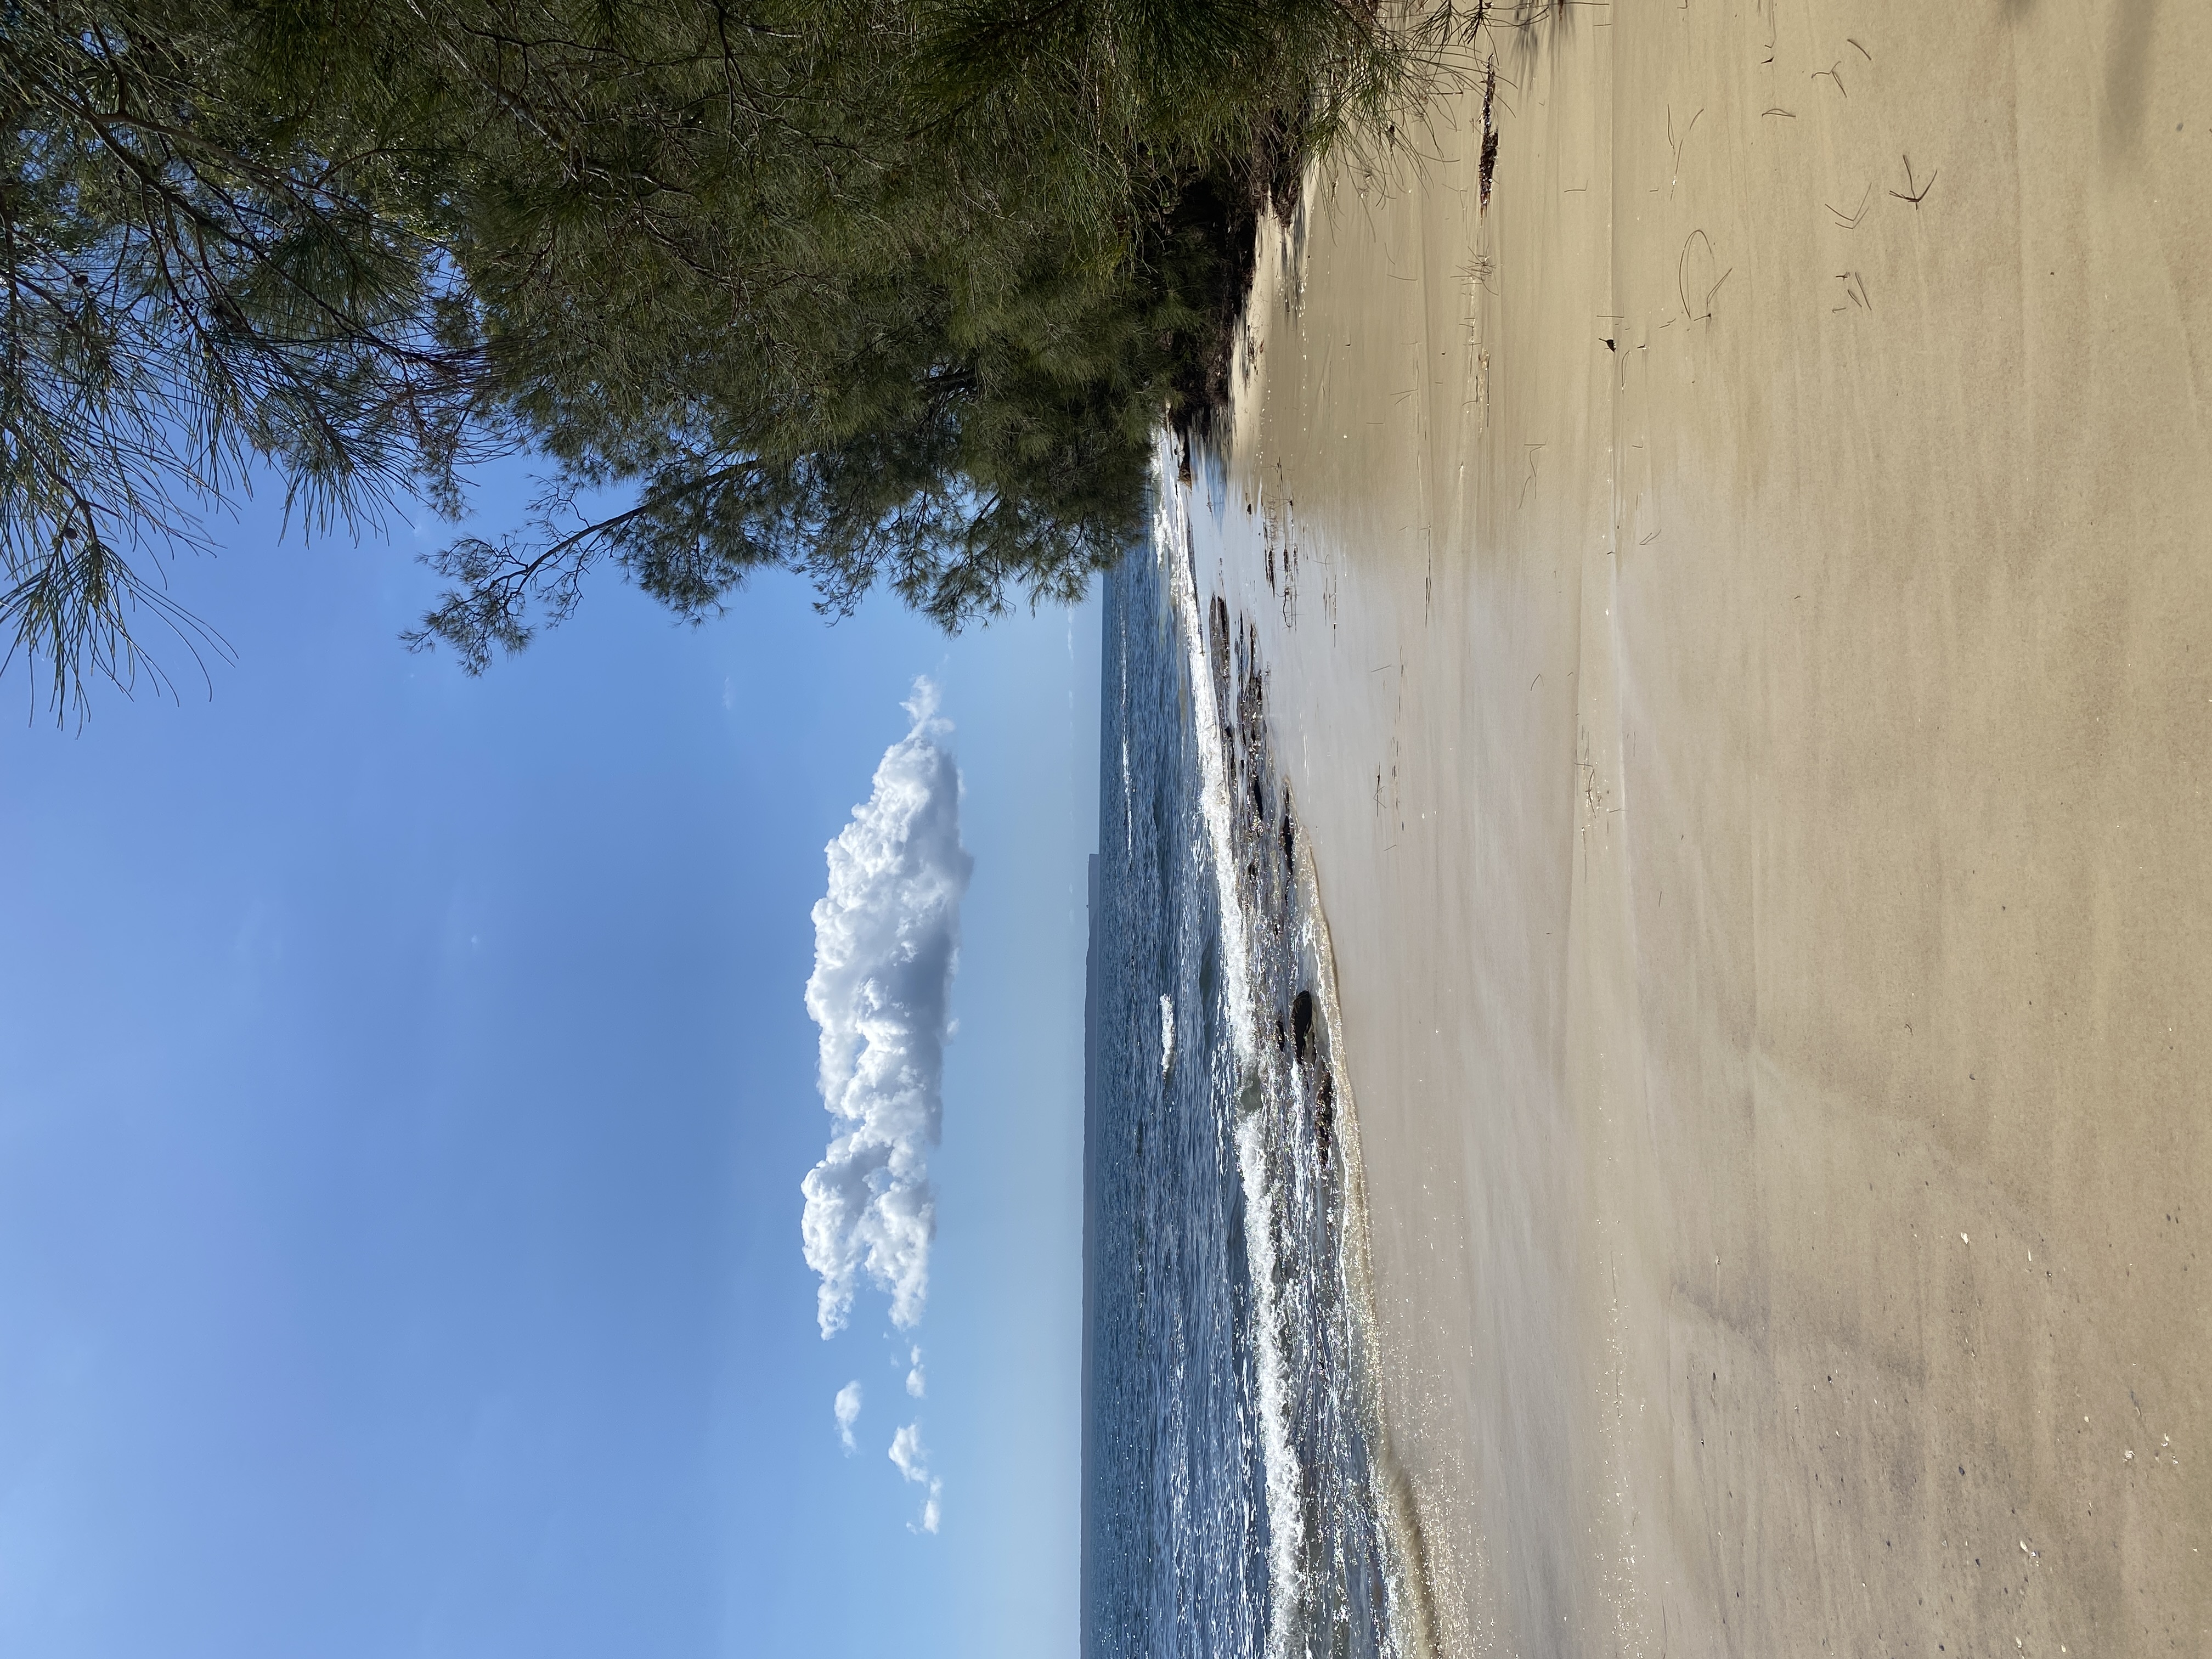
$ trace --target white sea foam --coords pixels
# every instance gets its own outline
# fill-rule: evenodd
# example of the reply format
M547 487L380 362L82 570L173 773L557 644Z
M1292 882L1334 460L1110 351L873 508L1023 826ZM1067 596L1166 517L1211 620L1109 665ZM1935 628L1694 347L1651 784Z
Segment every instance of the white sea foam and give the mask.
M1425 1579L1430 1557L1421 1540L1419 1522L1392 1449L1376 1367L1371 1363L1357 1368L1358 1413L1369 1449L1369 1492L1383 1533L1387 1566L1384 1587L1391 1649L1403 1659L1430 1659L1440 1650L1434 1611ZM1339 1231L1345 1298L1361 1353L1374 1356L1378 1340L1371 1270L1370 1221L1357 1101L1348 1066L1334 1066L1335 1133L1342 1171L1342 1212ZM1330 939L1309 848L1301 843L1295 861L1299 893L1300 947L1308 958L1325 1029L1333 1035L1344 1030Z
M1200 802L1224 921L1220 934L1225 997L1232 1011L1231 1042L1241 1073L1255 1079L1259 1060L1258 1018L1237 884L1229 764L1191 559L1188 495L1176 483L1176 460L1164 435L1155 445L1155 556L1164 562L1187 658L1200 770ZM1287 1659L1296 1645L1297 1607L1304 1598L1298 1468L1289 1426L1289 1390L1279 1333L1281 1315L1265 1148L1259 1113L1241 1114L1235 1128L1244 1207L1247 1255L1261 1316L1254 1321L1258 1401L1268 1528L1270 1609L1267 1649L1271 1659Z
M1255 993L1248 921L1240 896L1234 826L1237 801L1196 582L1188 488L1177 483L1178 460L1170 439L1156 442L1154 556L1164 563L1187 659L1201 778L1201 806L1223 917L1222 959L1234 1052L1247 1091L1261 1088L1263 1011ZM1240 1112L1235 1127L1250 1278L1261 1316L1255 1321L1255 1367L1269 1540L1269 1659L1286 1659L1302 1649L1297 1616L1308 1589L1297 1541L1303 1534L1299 1467L1290 1421L1291 1389L1279 1338L1285 1311L1273 1226L1277 1199L1271 1182L1263 1111ZM1370 1498L1381 1524L1385 1560L1385 1651L1395 1659L1425 1659L1436 1651L1431 1620L1420 1582L1419 1529L1392 1455L1372 1366L1355 1365L1356 1411L1370 1448ZM1346 1067L1334 1066L1336 1137L1344 1172L1338 1270L1360 1352L1373 1354L1375 1336L1367 1209L1356 1110ZM1299 896L1297 948L1309 966L1326 1032L1342 1030L1332 953L1309 848L1301 838L1292 860Z

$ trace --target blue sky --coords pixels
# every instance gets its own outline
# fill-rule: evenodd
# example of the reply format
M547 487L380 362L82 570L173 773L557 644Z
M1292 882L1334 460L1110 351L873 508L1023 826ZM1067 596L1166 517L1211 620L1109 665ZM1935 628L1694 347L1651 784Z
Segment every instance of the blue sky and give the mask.
M0 684L16 709L0 735L0 1652L87 1659L757 1654L1051 1655L1075 1642L1084 855L1096 844L1097 611L1026 614L951 641L883 602L830 628L787 578L763 580L720 623L687 630L609 575L571 623L476 682L395 643L434 586L402 550L273 544L273 515L253 507L221 557L179 566L175 594L222 628L240 657L178 705L105 696L81 735L30 717L20 667ZM935 1182L939 1223L924 1322L928 1398L911 1402L881 1294L863 1291L848 1331L825 1343L799 1239L800 1183L828 1137L804 1002L826 844L861 799L920 672L937 678L964 779L963 840L973 856ZM895 1429L917 1418L945 1493L940 1534L910 1531L920 1504L885 1455ZM832 1396L856 1377L866 1394L851 1457L839 1448Z

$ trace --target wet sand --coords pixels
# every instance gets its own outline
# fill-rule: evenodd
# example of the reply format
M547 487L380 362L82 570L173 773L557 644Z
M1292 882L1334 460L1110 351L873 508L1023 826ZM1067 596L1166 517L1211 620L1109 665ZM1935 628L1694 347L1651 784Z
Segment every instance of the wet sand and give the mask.
M1261 628L1278 742L1328 906L1364 1151L1390 1438L1417 1495L1444 1650L1455 1654L2212 1654L2212 8L2178 4L1743 5L1618 0L1497 33L1498 166L1488 211L1479 202L1480 88L1440 110L1419 171L1316 179L1297 225L1268 232L1224 460L1195 485L1199 577Z

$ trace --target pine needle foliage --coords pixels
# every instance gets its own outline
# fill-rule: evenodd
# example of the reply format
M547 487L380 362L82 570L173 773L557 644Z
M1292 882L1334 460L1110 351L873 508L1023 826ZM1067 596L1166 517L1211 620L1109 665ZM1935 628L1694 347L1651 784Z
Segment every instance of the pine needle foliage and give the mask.
M544 463L527 524L500 539L463 534L433 560L450 586L410 641L450 647L473 671L573 610L593 568L611 562L686 618L706 617L762 566L804 571L833 613L881 585L950 629L1020 602L1075 597L1140 526L1152 432L1218 398L1225 341L1248 282L1254 214L1317 147L1380 127L1431 69L1426 37L1388 25L1368 0L9 0L0 23L0 92L12 114L0 200L9 286L0 300L0 616L63 708L100 675L126 684L148 666L131 624L146 609L189 627L138 566L168 545L205 544L204 519L266 468L311 528L358 522L402 494L462 518L464 469L482 454L522 448Z
M408 156L390 142L398 110L372 55L319 55L291 18L184 4L121 17L104 8L10 0L0 25L0 97L10 118L0 139L0 240L6 252L6 289L0 295L0 618L12 650L44 668L58 709L80 708L88 681L158 672L130 629L133 611L150 609L197 650L220 641L170 603L132 556L204 543L204 520L265 462L284 480L291 504L313 526L362 518L402 489L447 498L489 413L465 296L421 212Z

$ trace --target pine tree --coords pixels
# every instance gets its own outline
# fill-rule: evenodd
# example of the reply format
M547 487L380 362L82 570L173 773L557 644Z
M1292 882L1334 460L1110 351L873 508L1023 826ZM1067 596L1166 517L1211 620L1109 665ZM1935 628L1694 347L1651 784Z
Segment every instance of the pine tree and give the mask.
M10 270L0 404L6 621L64 702L100 672L125 680L144 664L129 629L133 606L164 606L129 556L199 537L201 514L257 465L273 468L310 524L358 520L403 491L459 514L465 465L500 448L529 450L546 468L532 521L499 541L465 534L434 560L452 586L412 641L447 645L473 671L573 608L593 566L611 562L685 617L705 617L763 564L805 571L834 612L882 584L950 629L1018 601L1071 597L1138 532L1152 430L1217 398L1225 339L1248 281L1253 215L1316 145L1378 124L1429 62L1437 38L1389 30L1361 0L777 0L740 6L684 0L139 0L80 5L15 0L0 27L0 88L15 115L0 204ZM612 488L629 505L598 520L577 510Z
M263 462L283 477L291 504L313 523L362 517L399 489L447 499L491 409L465 294L422 215L424 156L392 141L410 118L363 54L319 52L312 32L281 13L188 4L131 10L12 0L0 25L0 97L9 106L0 208L8 284L0 305L0 611L16 653L46 666L58 707L81 706L87 680L104 675L125 682L150 665L130 629L138 607L195 632L131 556L204 541L204 515Z

